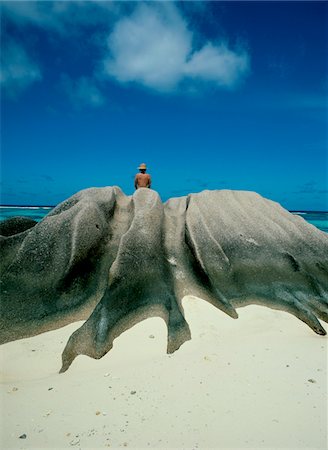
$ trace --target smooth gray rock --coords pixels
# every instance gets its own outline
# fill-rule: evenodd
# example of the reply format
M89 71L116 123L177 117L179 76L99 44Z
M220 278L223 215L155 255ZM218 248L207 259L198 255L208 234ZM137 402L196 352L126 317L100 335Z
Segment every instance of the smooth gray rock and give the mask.
M118 187L88 189L78 193L61 204L29 231L1 239L2 279L0 334L1 343L37 334L82 319L88 319L69 339L62 356L63 363L61 371L66 371L76 356L82 354L99 359L111 349L115 338L124 331L145 318L159 316L164 319L168 327L168 352L175 352L190 336L190 331L180 302L185 295L194 295L204 299L234 318L238 317L236 308L252 304L259 304L289 312L304 322L318 334L326 334L318 318L328 322L328 235L309 224L303 219L288 212L279 205L252 192L224 190L203 192L169 200L164 205L155 191L147 189L138 189L133 196L125 196Z

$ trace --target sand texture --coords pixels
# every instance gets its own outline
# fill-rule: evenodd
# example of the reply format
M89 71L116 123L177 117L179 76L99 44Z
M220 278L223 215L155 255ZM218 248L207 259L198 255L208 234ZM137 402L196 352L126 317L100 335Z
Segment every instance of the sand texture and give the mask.
M239 309L239 320L233 320L206 302L190 297L182 301L193 338L172 355L166 355L167 327L161 318L151 318L139 323L116 339L112 351L98 362L82 355L76 358L68 372L57 374L61 365L60 355L71 333L83 324L80 322L33 337L8 343L0 347L1 363L1 433L0 446L4 449L101 449L105 448L166 449L283 449L327 449L327 339L315 334L301 322L287 313L254 306Z
M0 352L2 365L1 380L1 447L5 449L129 448L197 449L265 449L327 449L327 343L323 321L328 322L328 235L254 192L224 190L203 192L169 200L164 205L156 191L141 189L129 198L117 187L85 189L59 205L38 224L15 221L5 226L5 235L1 236Z

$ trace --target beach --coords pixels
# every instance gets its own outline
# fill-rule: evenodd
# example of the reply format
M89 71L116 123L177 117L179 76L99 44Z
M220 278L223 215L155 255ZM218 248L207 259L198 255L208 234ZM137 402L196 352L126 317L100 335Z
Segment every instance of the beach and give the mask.
M0 450L134 449L189 450L301 450L328 450L328 242L327 161L327 63L328 1L40 1L1 1L1 85L0 280Z
M3 449L55 449L80 448L101 449L105 448L166 449L237 449L248 448L327 449L327 338L316 335L303 323L289 314L258 306L250 306L238 309L239 318L234 320L204 301L189 296L182 301L193 338L172 355L166 355L166 324L159 318L146 319L115 339L113 349L99 361L80 355L65 374L59 374L61 354L70 335L83 322L73 323L63 328L26 339L11 342L0 347L1 363L1 433L0 444Z

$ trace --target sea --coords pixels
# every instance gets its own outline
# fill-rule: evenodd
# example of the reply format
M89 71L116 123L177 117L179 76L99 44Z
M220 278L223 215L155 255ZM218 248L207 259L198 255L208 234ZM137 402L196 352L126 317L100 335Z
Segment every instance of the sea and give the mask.
M38 222L44 218L55 206L20 206L14 205L12 206L0 206L0 221L10 218L10 217L21 216L27 217L33 219ZM308 222L315 226L319 229L323 231L328 233L328 211L289 211L293 214L298 215L302 217Z

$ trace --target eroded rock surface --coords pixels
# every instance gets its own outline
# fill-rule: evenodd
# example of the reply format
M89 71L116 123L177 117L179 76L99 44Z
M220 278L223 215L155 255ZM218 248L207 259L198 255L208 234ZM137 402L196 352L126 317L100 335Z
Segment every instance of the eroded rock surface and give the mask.
M37 334L82 319L88 319L70 338L62 354L63 364L61 371L65 371L79 353L99 359L110 350L116 337L124 331L145 318L159 316L164 319L168 327L168 353L177 350L181 344L190 338L190 331L180 302L185 295L194 295L211 303L234 318L238 317L236 308L250 304L260 304L291 313L311 327L317 334L324 335L325 331L317 318L328 321L328 235L256 193L230 190L208 191L172 199L163 204L156 192L148 189L138 189L133 196L125 196L118 187L88 189L78 193L58 206L34 227L16 235L1 238L1 310L0 335L1 343Z

